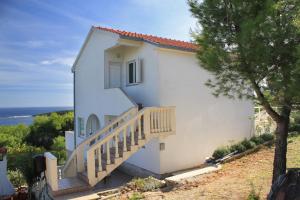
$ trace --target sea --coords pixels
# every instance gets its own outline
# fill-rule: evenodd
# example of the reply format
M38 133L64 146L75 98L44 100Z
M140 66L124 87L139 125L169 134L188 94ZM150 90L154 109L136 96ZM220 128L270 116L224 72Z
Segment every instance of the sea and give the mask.
M23 124L28 125L32 124L35 115L47 113L52 112L62 111L73 110L73 107L17 107L15 108L0 108L0 125L12 125Z

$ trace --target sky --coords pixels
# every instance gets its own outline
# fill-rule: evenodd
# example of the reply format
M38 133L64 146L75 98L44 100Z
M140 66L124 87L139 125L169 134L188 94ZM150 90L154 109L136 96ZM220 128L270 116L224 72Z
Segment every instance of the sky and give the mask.
M73 77L71 71L71 67L78 53L91 26L96 25L130 31L154 35L187 41L191 41L190 30L195 28L196 24L196 20L192 17L185 0L64 0L0 0L0 107L33 107L56 106L73 106Z

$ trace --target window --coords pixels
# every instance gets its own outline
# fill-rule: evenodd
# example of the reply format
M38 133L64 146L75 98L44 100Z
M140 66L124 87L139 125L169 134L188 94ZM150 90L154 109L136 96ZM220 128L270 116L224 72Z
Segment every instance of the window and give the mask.
M85 133L84 132L84 119L80 117L78 117L78 135L82 137L84 137Z
M127 85L131 85L136 84L141 82L141 59L140 61L139 59L137 63L136 60L135 60L128 62L127 67Z

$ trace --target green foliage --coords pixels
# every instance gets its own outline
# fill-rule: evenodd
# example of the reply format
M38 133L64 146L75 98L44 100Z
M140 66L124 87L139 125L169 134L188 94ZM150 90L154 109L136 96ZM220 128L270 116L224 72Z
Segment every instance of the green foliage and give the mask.
M265 133L265 134L260 135L261 139L265 141L264 142L270 141L274 139L274 135L269 133Z
M15 170L19 169L25 177L26 181L29 185L33 183L34 174L33 167L33 161L32 157L37 154L43 153L45 150L42 148L35 147L26 145L23 145L17 148L9 148L8 151L8 157L7 155L8 163L8 169L11 170Z
M264 143L265 142L273 140L274 138L273 134L263 134L259 136L253 136L250 140L246 139L245 139L242 141L229 146L225 146L221 147L218 148L214 151L212 156L216 159L222 158L230 153L236 152L239 153L245 152L247 150L255 148L256 146Z
M293 119L291 122L290 126L289 131L296 131L300 132L300 111L295 111L297 112L293 112L291 115L292 120Z
M63 164L66 159L65 141L65 138L62 136L57 136L57 137L53 139L53 145L51 147L51 152L56 156L58 160L58 165Z
M230 153L230 151L228 147L223 147L225 146L221 147L218 148L214 151L212 156L216 159L222 158L223 157Z
M141 193L135 192L134 192L130 198L129 196L129 200L139 200L144 199L144 197Z
M254 136L249 140L255 143L257 145L263 144L264 142L264 140L259 136Z
M256 143L255 143L252 141L245 139L240 143L247 149L245 150L251 149L256 147Z
M256 191L253 183L251 183L251 190L247 198L247 200L260 200L259 193L257 192Z
M136 178L132 180L129 184L130 187L140 191L146 192L144 191L152 191L159 188L163 187L164 185L161 181L152 177L147 177L149 178Z
M298 112L294 112L291 114L291 118L293 118L294 119L293 124L299 124L300 126L300 111L296 111Z
M19 147L22 143L24 139L29 133L29 129L26 125L20 124L21 125L11 126L0 126L0 146L12 147L15 148Z
M208 80L207 85L213 89L215 96L224 95L231 98L252 98L256 100L265 107L268 103L283 106L296 104L300 102L300 91L298 88L300 84L300 45L299 41L300 35L299 27L300 15L300 1L292 0L285 0L247 1L229 0L225 2L222 0L189 0L190 10L201 26L201 31L194 33L196 43L200 46L197 55L202 67L211 72L214 76L214 80Z
M13 171L12 170L8 170L8 178L15 188L20 188L20 187L25 185L26 184L26 180L24 176L20 170L18 169L17 169Z
M50 114L50 116L45 115L37 116L35 118L33 123L30 127L30 133L26 138L27 143L36 146L41 146L48 150L50 150L52 145L53 145L53 138L54 138L60 135L62 136L64 135L64 131L71 130L73 126L73 116L72 112L69 112L62 115L55 113Z
M8 153L7 157L8 161L8 168L11 172L11 176L16 176L20 171L20 175L21 173L29 186L33 181L34 176L33 171L33 160L32 158L34 155L44 153L46 148L56 155L58 159L58 163L61 164L66 158L65 143L63 135L65 130L71 130L73 126L73 116L72 112L68 112L60 115L53 113L49 115L41 116L36 116L33 124L29 127L25 125L5 126L0 126L0 146L4 146L8 148Z
M246 151L247 149L241 142L239 143L234 144L230 147L230 151L233 152L237 151L239 153Z

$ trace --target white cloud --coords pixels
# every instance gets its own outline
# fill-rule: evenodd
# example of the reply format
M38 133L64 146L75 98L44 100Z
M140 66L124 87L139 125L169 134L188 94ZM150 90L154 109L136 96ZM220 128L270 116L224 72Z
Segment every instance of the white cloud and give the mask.
M41 64L46 65L52 65L57 64L61 65L72 66L74 61L74 57L60 57L62 58L58 58L46 60L41 61Z

